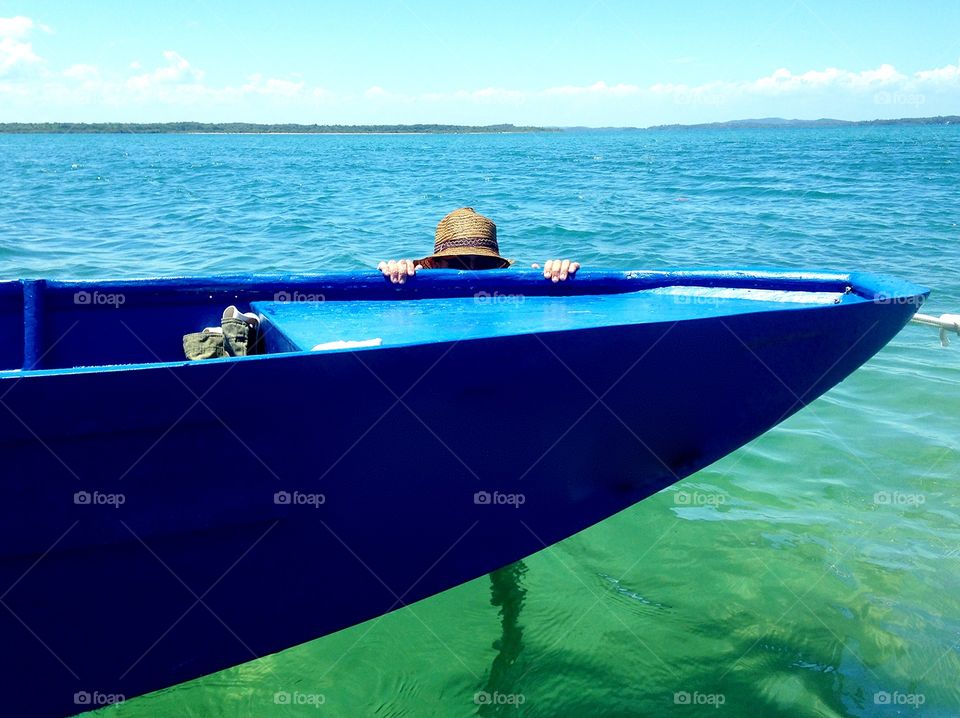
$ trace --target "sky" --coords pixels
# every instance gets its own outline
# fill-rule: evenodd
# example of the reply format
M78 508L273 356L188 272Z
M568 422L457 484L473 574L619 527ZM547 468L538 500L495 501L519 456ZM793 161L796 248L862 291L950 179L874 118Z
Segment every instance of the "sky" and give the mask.
M867 119L960 114L960 0L901 2L845 0L741 0L735 3L625 0L493 0L471 4L436 0L327 0L221 1L0 0L0 122L155 122L170 121L365 124L407 123L626 126L704 122L761 117Z

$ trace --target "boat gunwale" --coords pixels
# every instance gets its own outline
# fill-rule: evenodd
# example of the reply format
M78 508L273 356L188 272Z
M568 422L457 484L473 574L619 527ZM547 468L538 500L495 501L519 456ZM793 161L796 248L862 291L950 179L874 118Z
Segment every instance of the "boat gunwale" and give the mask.
M576 296L626 293L673 286L685 286L853 293L865 300L880 304L913 304L917 312L931 290L890 275L873 273L752 268L746 269L638 270L581 270L574 279L561 283L546 282L538 270L488 270L481 272L433 269L427 279L421 274L402 285L390 285L379 272L332 272L315 275L284 274L268 275L225 275L107 280L49 280L35 279L0 281L0 296L16 293L19 285L23 298L42 291L45 307L57 306L57 301L72 296L74 292L92 290L154 296L157 291L180 290L167 296L188 299L204 293L247 294L282 289L357 292L370 292L373 296L327 301L416 301L421 299L466 296L485 290L506 291L526 290L526 296ZM202 365L184 359L154 362L103 364L42 369L1 369L0 380L18 380L33 377L134 371ZM203 366L333 354L345 352L401 350L426 343L440 345L454 340L442 340L435 342L412 342L381 347L349 348L319 352L309 350L205 360ZM819 311L836 308L843 305L802 306L778 308L778 312ZM548 329L535 334L599 331L607 327L585 327L573 329ZM644 322L649 325L706 320L712 317L697 317ZM38 320L29 315L31 307L24 302L25 327ZM460 341L483 341L490 337L472 337Z

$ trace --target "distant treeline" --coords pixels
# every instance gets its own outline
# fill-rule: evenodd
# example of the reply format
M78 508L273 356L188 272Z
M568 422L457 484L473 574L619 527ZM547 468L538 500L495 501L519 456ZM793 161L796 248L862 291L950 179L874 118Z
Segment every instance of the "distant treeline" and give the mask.
M35 133L70 133L74 134L115 133L148 134L179 133L215 133L274 134L287 133L310 134L362 133L385 133L450 134L539 132L552 130L546 128L505 124L482 126L443 125L439 124L385 125L321 125L229 123L170 122L166 123L73 123L56 122L52 123L0 123L0 133L14 134Z
M646 129L653 130L696 129L747 129L770 128L817 128L879 126L951 125L960 124L960 116L937 116L935 117L886 119L880 119L856 121L851 121L826 118L814 120L803 120L775 118L750 119L687 125L678 124L653 126Z

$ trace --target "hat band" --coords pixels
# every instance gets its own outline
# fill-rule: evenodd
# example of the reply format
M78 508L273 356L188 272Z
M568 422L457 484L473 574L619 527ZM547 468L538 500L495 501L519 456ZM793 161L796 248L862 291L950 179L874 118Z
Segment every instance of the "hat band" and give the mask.
M435 254L452 248L469 247L473 247L489 249L495 252L499 253L497 241L494 239L478 237L472 238L469 237L465 238L456 238L448 240L438 241L435 245Z

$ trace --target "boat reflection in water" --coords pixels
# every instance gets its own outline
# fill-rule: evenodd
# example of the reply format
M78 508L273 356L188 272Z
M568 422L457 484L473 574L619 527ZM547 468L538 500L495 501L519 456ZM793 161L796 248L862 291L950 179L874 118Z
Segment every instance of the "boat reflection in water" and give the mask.
M479 705L478 716L499 716L507 713L516 714L517 706L525 702L525 697L519 689L519 682L522 677L518 670L518 661L522 648L523 630L519 620L526 592L521 582L527 571L525 563L521 560L490 573L491 593L491 604L500 608L501 626L501 637L492 644L498 652L491 665L489 675L484 686L475 696L475 702Z

